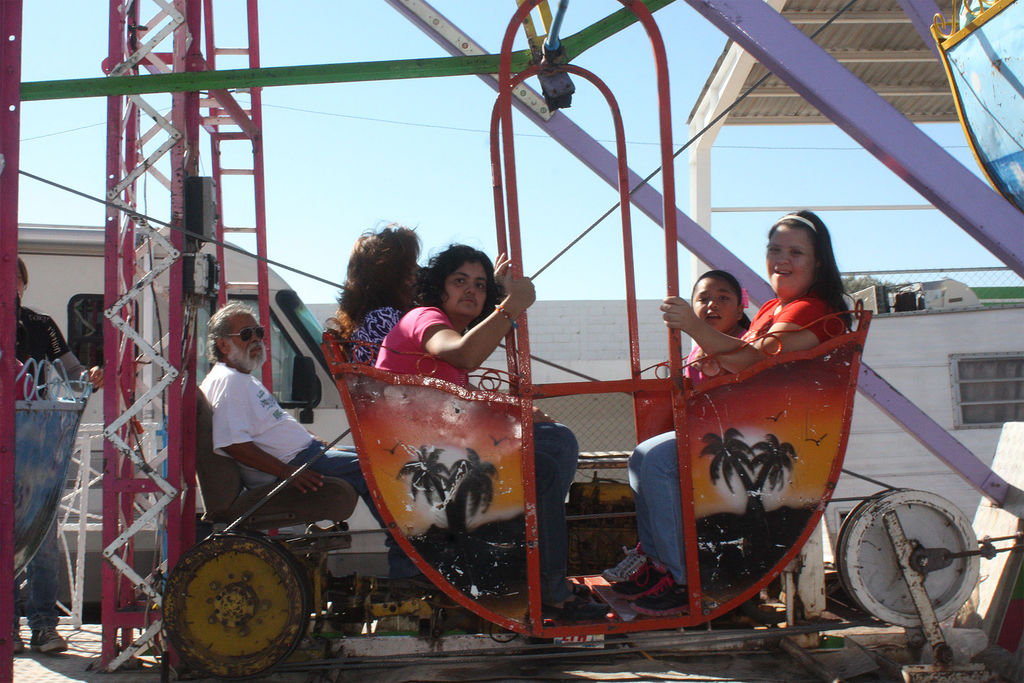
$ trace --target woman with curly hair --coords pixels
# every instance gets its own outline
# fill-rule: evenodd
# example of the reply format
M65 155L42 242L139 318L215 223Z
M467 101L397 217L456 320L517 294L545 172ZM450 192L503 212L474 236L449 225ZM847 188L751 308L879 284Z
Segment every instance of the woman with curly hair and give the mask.
M338 309L334 317L328 321L331 331L344 341L351 342L349 351L354 361L371 364L375 361L380 343L405 312L412 308L421 242L412 229L392 223L377 231L366 232L357 240L350 255L345 283L338 300Z

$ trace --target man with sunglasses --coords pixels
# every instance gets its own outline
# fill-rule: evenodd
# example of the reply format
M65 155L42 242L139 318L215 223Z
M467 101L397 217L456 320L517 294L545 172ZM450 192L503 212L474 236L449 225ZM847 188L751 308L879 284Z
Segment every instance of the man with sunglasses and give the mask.
M281 408L271 392L251 373L263 364L266 350L263 340L267 331L257 323L254 311L244 304L233 302L223 307L212 316L208 325L208 356L215 364L200 386L213 410L212 431L215 453L236 459L241 466L243 483L250 489L288 477L305 463L320 455L325 446L296 421L293 416ZM315 491L323 486L323 475L343 479L353 486L380 525L384 526L361 472L355 449L332 449L325 452L292 482L303 492ZM414 581L421 576L419 570L389 535L386 540L390 578Z
M234 458L242 465L242 478L246 488L254 488L289 476L304 463L321 453L323 445L278 404L272 393L251 373L264 363L266 348L264 344L265 329L258 324L253 309L243 304L235 302L225 305L210 318L208 329L209 357L215 364L200 386L213 409L213 446L218 454ZM367 486L360 471L357 454L350 450L329 450L294 480L293 484L305 493L323 487L323 476L338 477L349 482L373 510Z

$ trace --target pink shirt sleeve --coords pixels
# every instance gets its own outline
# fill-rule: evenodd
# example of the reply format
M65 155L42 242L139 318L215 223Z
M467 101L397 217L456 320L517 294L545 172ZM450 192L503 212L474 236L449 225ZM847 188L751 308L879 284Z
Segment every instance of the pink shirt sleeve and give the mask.
M426 332L431 328L440 325L451 329L451 323L440 309L429 307L416 309L410 313L414 316L410 321L410 331L411 335L416 341L418 346L422 348Z

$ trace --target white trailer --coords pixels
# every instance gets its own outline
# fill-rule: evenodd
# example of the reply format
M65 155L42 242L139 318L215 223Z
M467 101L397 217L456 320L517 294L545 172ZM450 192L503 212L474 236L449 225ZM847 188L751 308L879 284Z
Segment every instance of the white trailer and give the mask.
M19 253L30 274L23 305L54 318L72 349L85 365L102 364L104 229L84 226L32 225L19 225ZM305 426L319 438L330 441L348 428L340 397L328 372L319 347L322 329L298 296L273 269L269 278L271 319L270 323L274 392L281 404L309 421ZM89 400L79 432L78 467L68 483L63 519L69 571L64 603L78 622L84 602L98 601L102 507L100 476L103 470L103 389ZM162 294L166 283L154 282L154 296L146 297L140 313L140 330L145 338L158 340L167 330L167 296ZM312 403L292 400L294 359L302 356L314 359L315 379ZM143 442L149 459L166 426L157 402L142 417L147 432ZM255 260L244 254L226 250L224 265L235 279L255 281ZM158 531L151 523L152 533L138 537L136 546L137 566L148 564ZM383 541L375 535L356 537L352 552L376 553L383 550ZM205 334L198 335L198 382L208 371ZM370 528L378 526L362 503L351 521L354 526ZM141 386L152 386L147 365L139 368ZM201 332L213 310L202 311L198 323Z

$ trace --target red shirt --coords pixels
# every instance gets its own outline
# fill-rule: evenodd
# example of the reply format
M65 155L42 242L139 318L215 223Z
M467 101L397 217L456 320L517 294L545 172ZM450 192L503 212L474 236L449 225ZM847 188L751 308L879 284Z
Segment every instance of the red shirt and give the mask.
M776 312L779 307L779 299L772 299L762 306L754 318L748 331L742 338L747 342L765 334L775 323L791 323L808 329L814 333L820 343L833 336L841 327L834 322L829 321L826 330L826 321L820 321L819 318L833 312L823 299L812 296L807 296L792 301L784 305Z

